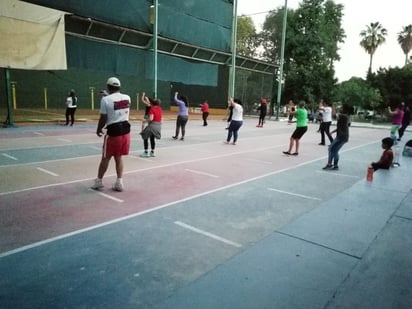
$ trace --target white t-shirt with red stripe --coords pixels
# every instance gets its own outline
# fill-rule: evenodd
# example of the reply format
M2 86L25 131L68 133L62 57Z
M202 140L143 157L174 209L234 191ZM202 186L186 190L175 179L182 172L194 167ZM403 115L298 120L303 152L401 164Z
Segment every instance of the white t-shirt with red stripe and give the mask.
M121 94L120 92L116 92L109 95L102 97L100 104L100 113L107 115L107 120L106 125L109 125L113 123L121 122L129 120L130 110L131 101L129 96L125 94Z

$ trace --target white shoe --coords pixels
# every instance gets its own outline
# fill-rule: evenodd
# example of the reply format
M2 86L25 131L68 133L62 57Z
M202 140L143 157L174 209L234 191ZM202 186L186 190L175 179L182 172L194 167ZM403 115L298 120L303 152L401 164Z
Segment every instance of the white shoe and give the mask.
M97 179L94 180L94 184L91 187L91 189L98 190L102 189L104 186L102 182L102 179L95 178Z
M119 181L115 181L117 182L113 185L112 189L115 191L122 192L124 190L123 183Z

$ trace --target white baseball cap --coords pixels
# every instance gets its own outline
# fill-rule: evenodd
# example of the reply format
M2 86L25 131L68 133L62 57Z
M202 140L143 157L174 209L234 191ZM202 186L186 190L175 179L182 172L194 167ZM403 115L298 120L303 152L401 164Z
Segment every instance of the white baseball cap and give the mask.
M121 85L120 80L118 78L114 77L110 77L107 81L107 85L109 85L115 87L120 87Z

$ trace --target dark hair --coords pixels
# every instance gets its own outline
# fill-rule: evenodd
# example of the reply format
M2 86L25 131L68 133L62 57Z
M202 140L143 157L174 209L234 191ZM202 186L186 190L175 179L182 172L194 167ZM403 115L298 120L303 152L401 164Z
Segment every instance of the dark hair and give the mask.
M392 138L388 137L382 139L382 144L388 147L389 148L391 148L393 146L394 142Z
M341 110L343 114L352 115L354 114L354 108L346 103L342 105Z
M160 105L160 103L161 103L159 99L156 99L148 98L151 104L151 105L156 106Z
M241 100L236 98L234 98L233 101L238 104L242 106L243 106L243 104Z
M75 105L77 104L77 99L75 95L75 91L72 89L70 92L70 96L72 99L72 104Z
M184 102L186 107L189 107L189 102L188 98L184 95L179 95L179 99Z

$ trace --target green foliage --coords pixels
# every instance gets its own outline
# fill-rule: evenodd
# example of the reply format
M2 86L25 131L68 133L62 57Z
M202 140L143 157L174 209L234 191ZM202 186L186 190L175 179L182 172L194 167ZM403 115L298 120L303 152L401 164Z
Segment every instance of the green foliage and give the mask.
M407 65L408 61L409 53L412 49L412 24L409 25L404 27L403 27L402 31L398 33L398 42L400 45L405 55L405 65Z
M402 100L412 102L412 65L408 65L402 68L379 69L377 73L369 75L368 78L369 83L375 88L379 90L383 98L384 105L380 106L384 108L388 104L394 104L398 103Z
M345 35L341 26L343 6L332 1L318 0L303 0L297 10L288 10L287 29L286 33L284 75L285 83L283 99L284 104L290 99L297 101L302 99L311 105L323 98L333 98L336 82L333 62L340 59L338 53L338 44L343 42ZM265 51L264 55L267 61L279 62L282 22L284 13L283 8L279 8L268 15L263 26L262 38Z
M258 44L258 38L255 27L253 21L251 17L245 16L239 16L237 22L237 54L248 57L252 57L256 56L256 51Z
M366 30L361 31L360 35L362 38L360 44L370 56L370 60L368 72L371 73L372 71L372 62L373 56L379 46L383 44L386 40L385 36L387 35L387 30L378 22L374 22L367 26Z
M337 93L335 98L341 103L349 105L355 109L374 110L378 109L382 102L382 98L378 90L372 87L368 82L361 78L354 77L349 80L341 83L338 88Z

